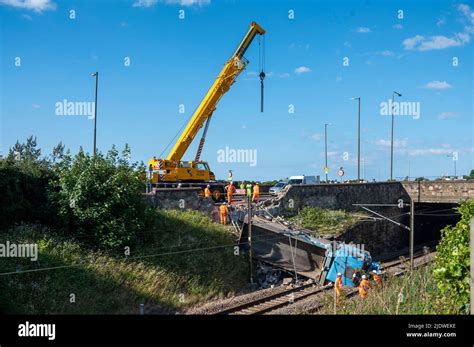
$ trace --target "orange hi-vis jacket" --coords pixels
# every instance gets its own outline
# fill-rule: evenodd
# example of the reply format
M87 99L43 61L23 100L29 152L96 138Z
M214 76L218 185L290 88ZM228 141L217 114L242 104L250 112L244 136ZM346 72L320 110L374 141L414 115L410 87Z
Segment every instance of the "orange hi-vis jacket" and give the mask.
M259 196L259 185L254 185L253 190L254 197L255 196Z
M219 208L221 216L222 215L227 215L228 213L228 209L226 205L222 204Z
M359 284L358 290L359 288L359 293L360 297L366 297L368 293L369 288L370 290L370 285L368 280L363 278Z
M222 204L219 208L220 214L220 223L225 225L227 222L228 209L226 205Z
M337 279L336 277L335 286L336 294L337 296L341 296L342 292L343 285L342 280L342 278L338 277Z
M235 188L234 186L230 184L225 187L227 191L228 203L231 203L232 201L232 196L234 192Z
M374 274L373 276L374 282L375 282L377 286L382 287L382 280L380 275Z

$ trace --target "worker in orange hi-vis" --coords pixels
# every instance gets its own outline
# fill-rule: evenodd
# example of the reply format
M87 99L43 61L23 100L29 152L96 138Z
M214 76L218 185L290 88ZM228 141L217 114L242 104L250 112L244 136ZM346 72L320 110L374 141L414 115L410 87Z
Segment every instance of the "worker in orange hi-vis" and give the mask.
M256 183L255 184L253 188L253 194L252 201L259 202L260 198L259 190L259 186L258 182Z
M220 223L224 225L228 224L227 223L227 221L228 209L226 203L222 203L219 208L220 214Z
M360 297L365 298L367 295L370 288L370 285L368 280L367 279L366 275L363 275L362 278L361 282L359 284L358 288Z
M378 288L382 288L382 279L380 275L380 273L379 275L375 269L372 272L372 277L375 283Z
M232 197L235 190L235 188L232 181L225 187L225 189L227 192L228 204L231 204L232 200Z
M204 189L204 197L207 198L211 198L211 196L210 185L206 185L208 186Z
M336 302L339 304L341 302L341 298L343 294L343 290L342 275L341 273L338 273L335 282L334 287L335 285L336 298Z

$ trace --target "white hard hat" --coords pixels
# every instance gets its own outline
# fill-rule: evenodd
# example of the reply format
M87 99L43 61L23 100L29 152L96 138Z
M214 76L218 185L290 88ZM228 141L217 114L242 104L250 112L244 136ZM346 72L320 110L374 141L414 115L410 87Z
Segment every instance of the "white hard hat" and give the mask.
M356 277L356 273L354 273L352 277Z
M343 275L341 273L337 273L338 278L339 277Z
M362 279L366 279L366 275L364 275L363 274Z
M371 271L376 274L378 272L375 270L375 269Z

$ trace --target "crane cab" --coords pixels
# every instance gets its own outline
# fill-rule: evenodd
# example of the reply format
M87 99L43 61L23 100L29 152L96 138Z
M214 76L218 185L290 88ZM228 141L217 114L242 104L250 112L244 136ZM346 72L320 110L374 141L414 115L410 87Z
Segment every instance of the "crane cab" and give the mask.
M170 160L152 158L148 164L148 169L152 184L156 184L164 182L196 182L215 181L215 174L211 171L208 163L203 161L196 162L194 161L178 161L178 162Z

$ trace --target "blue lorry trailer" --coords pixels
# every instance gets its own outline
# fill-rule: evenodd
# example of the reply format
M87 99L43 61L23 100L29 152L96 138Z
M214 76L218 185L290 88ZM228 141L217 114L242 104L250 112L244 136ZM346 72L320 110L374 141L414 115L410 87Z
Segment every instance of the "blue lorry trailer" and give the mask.
M357 285L358 281L351 281L355 272L357 279L364 273L379 269L379 265L373 260L369 252L361 245L347 244L311 236L310 231L302 229L294 230L288 226L257 216L252 219L252 250L253 258L283 269L290 272L295 272L300 275L309 278L322 285L328 281L334 282L338 273L342 273L343 285L348 286ZM249 250L248 225L244 219L244 225L240 237L239 244L243 251Z

